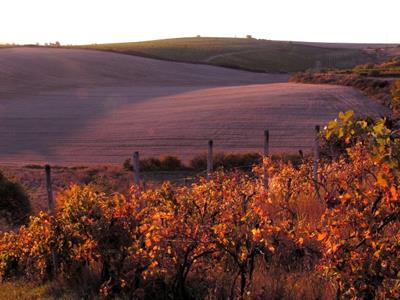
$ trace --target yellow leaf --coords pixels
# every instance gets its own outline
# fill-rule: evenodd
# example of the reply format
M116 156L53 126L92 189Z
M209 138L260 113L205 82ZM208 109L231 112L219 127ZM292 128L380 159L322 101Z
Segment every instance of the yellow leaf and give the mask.
M377 134L382 134L384 129L384 123L380 121L373 127L374 132Z
M331 121L330 121L327 126L328 129L332 129L336 128L338 124L336 119Z
M342 112L339 113L339 118L343 121L341 122L346 123L354 114L355 113L351 110L348 111L344 113Z
M340 138L344 136L344 132L343 128L339 128L338 135L339 139Z
M362 120L360 121L358 121L357 124L359 124L362 129L365 129L367 127L368 123L366 121Z

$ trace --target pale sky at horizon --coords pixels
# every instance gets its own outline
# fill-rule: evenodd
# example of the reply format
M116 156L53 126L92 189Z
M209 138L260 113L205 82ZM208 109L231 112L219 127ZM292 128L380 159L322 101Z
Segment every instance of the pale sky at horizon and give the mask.
M327 42L376 43L400 43L400 0L338 0L334 1L316 0L283 0L275 1L249 0L245 1L233 0L205 0L201 1L185 0L172 0L168 1L156 0L112 0L0 0L0 43L41 43L59 41L63 44L77 44L115 42L126 42L201 35L201 36L242 37L249 34L256 38L279 40Z

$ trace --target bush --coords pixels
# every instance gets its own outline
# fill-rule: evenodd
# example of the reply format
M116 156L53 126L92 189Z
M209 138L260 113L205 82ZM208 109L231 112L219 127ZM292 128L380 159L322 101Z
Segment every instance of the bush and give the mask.
M131 163L131 159L129 158L127 158L123 163L123 169L127 171L133 171L133 167Z
M396 80L392 85L391 90L391 95L392 99L391 104L392 108L397 111L400 107L400 80Z
M0 172L0 217L5 218L8 223L12 225L18 225L26 223L28 219L31 212L31 206L28 197L23 189L21 185L8 179Z
M194 158L190 160L189 165L191 169L198 171L202 171L206 170L207 166L207 155L205 154L199 154L201 155L196 155Z
M368 76L375 77L376 77L380 76L381 72L380 74L380 70L376 69L373 69L368 71Z
M144 171L159 171L161 168L161 160L157 158L146 158L148 159L144 159L140 160L139 165L140 169ZM132 169L133 171L133 166Z
M213 169L220 169L231 170L237 168L244 170L251 170L253 165L258 164L262 161L262 157L260 154L256 153L234 154L230 154L218 153L213 157ZM202 171L206 170L207 166L207 154L202 154L194 157L190 162L190 167L197 171Z
M189 166L185 166L179 158L172 156L166 156L160 159L156 158L148 158L140 160L140 171L170 171L187 170L189 169L197 171L204 171L207 167L207 154L201 154L196 156L189 162ZM213 168L218 169L222 168L226 170L231 170L237 168L244 170L250 170L253 165L261 162L262 158L260 154L256 153L234 154L217 153L213 158ZM133 167L130 159L126 159L123 164L123 170L132 171Z
M330 160L335 159L341 156L343 157L347 157L347 149L355 145L362 140L365 139L368 131L368 126L372 126L375 121L373 118L354 118L354 111L347 111L349 112L339 114L339 118L329 122L325 130L321 134L321 138L322 142L320 146L320 152L321 158ZM343 139L343 135L349 131L355 132L347 139ZM353 120L351 123L347 122L351 119ZM330 132L325 135L325 131ZM335 128L335 134L332 133Z
M28 226L22 226L17 233L11 232L0 235L0 280L18 277L34 282L40 282L51 280L56 274L67 283L72 283L79 287L84 282L91 278L90 286L86 286L85 289L95 289L97 294L101 293L105 296L120 292L122 288L128 293L137 288L139 278L152 268L150 258L154 255L151 249L144 250L144 228L140 228L142 221L138 212L138 202L128 201L120 194L108 195L97 192L93 186L88 185L80 187L74 186L62 193L58 199L59 209L55 217L41 211L38 216L31 218ZM147 229L145 233L152 233Z
M322 185L329 191L327 195L327 209L321 220L321 232L318 236L318 240L323 241L324 257L320 264L328 276L338 284L337 298L368 299L399 299L400 295L400 246L399 242L400 234L399 176L398 169L400 156L399 139L394 136L393 132L386 124L385 119L379 119L371 124L362 120L355 120L352 114L348 112L340 115L340 122L331 121L323 133L327 139L334 137L343 141L346 146L347 158L340 157L326 167L331 168L328 172L324 172L324 176L330 173L334 180L321 180Z
M389 80L378 79L372 78L368 78L368 70L361 70L358 74L358 71L353 74L346 75L342 74L337 71L330 73L313 73L307 72L295 74L291 79L291 81L295 82L319 84L331 84L355 87L355 88L359 89L369 96L375 99L383 105L392 109L390 97L390 86L391 84ZM384 72L385 76L388 74Z
M178 158L173 156L166 156L160 159L156 158L146 158L140 160L139 165L141 171L147 171L151 172L158 171L173 171L182 170L186 168ZM130 159L126 159L123 164L123 169L127 171L133 171L133 166Z
M161 159L160 169L164 171L174 171L183 169L183 167L182 163L177 157L171 156L167 156Z

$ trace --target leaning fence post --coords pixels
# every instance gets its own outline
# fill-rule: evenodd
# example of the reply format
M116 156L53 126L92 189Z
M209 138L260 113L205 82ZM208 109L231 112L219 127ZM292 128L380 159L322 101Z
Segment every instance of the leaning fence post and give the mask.
M318 168L320 156L319 142L320 126L316 124L315 129L314 149L314 183L316 192L318 197L319 197L318 175Z
M133 155L133 163L134 181L135 185L140 186L140 164L139 153L137 150Z
M55 207L54 204L53 194L52 187L51 173L51 169L50 165L46 164L45 166L46 180L46 186L48 201L48 209L50 213L50 214L54 214Z
M264 158L268 157L269 155L269 130L265 130L264 133ZM264 163L263 165L264 171L264 187L266 191L268 189L269 181L267 169L267 167Z
M207 180L209 180L212 172L213 172L213 140L209 140L208 143L208 147L207 164L207 172L206 176Z

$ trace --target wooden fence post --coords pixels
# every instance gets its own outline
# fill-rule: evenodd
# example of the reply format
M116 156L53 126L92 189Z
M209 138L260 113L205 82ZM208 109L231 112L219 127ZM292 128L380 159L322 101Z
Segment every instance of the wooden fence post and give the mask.
M300 150L302 149L298 150L299 156L301 160L304 158L304 154L302 150Z
M265 130L264 133L264 154L263 152L264 158L269 156L269 130ZM264 186L265 190L268 190L269 182L268 174L267 169L267 168L264 164L263 169L264 167Z
M207 180L209 180L212 172L213 172L213 140L209 140L208 143L208 147L207 164L207 172L206 176Z
M318 174L318 168L320 156L319 141L320 127L321 126L317 125L315 127L315 131L314 150L314 179L315 189L318 197L319 199L319 195Z
M134 181L135 185L140 186L140 162L139 153L137 150L133 155L133 163Z
M48 199L48 208L50 215L54 216L55 212L55 206L54 202L52 186L51 173L51 168L49 164L45 165L46 186L46 187ZM52 269L53 273L52 276L54 279L57 275L57 265L58 267L56 251L53 249L51 249L52 260L53 264Z
M55 207L54 203L52 186L51 173L51 169L50 165L46 164L45 166L46 182L46 186L48 202L48 209L51 215L53 215L55 210Z

